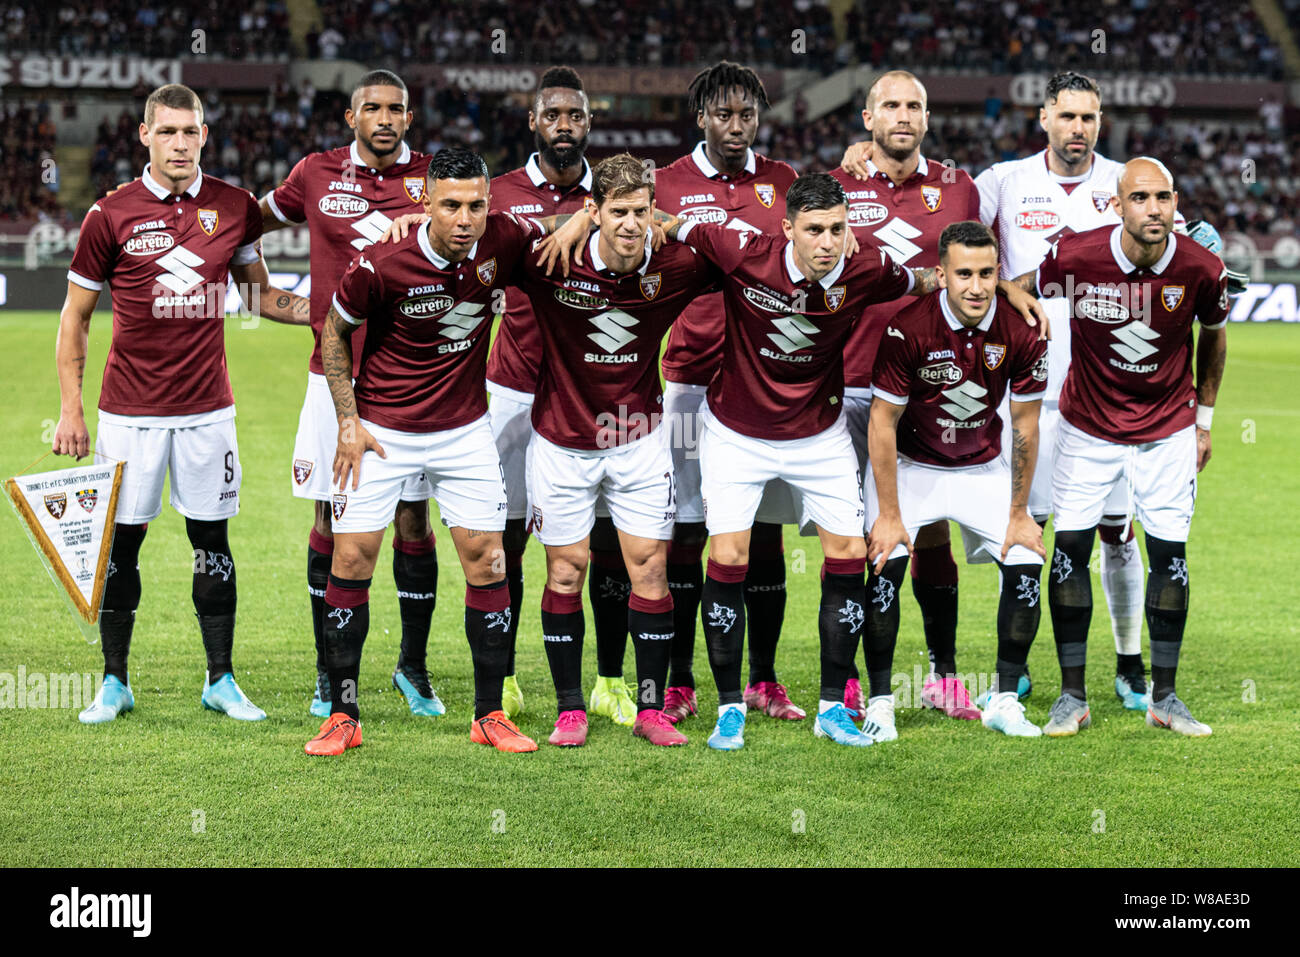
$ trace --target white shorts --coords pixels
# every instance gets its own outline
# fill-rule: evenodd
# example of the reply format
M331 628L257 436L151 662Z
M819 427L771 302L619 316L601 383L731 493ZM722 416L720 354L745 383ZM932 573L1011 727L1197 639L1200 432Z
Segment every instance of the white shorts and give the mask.
M792 440L765 440L742 435L720 424L704 407L700 443L702 490L710 536L748 530L756 519L773 522L778 516L765 517L758 515L767 484L777 478L789 485L794 499L789 508L796 515L785 522L807 520L833 535L860 536L864 514L860 479L844 415L839 416L831 427L816 435Z
M108 464L119 459L125 462L115 521L121 524L138 525L154 520L161 514L164 477L170 472L170 505L185 517L206 522L231 518L238 513L242 472L239 459L233 407L229 408L229 417L193 426L135 426L123 424L133 417L100 414L95 442L95 464ZM199 416L176 416L179 423ZM147 417L147 421L160 422L161 417Z
M491 396L488 414L506 485L508 507L506 515L508 519L524 519L527 515L526 459L528 446L534 433L531 423L532 395L487 382L487 390Z
M664 425L670 427L670 445L676 485L678 523L700 523L704 521L698 441L700 433L700 411L705 399L708 386L684 384L668 381L665 385L663 396L664 406Z
M866 396L845 394L843 402L844 415L860 471L865 475L867 470L868 456L868 431L872 399L868 388Z
M306 392L295 439L291 472L293 493L295 497L327 502L331 499L332 473L338 434L338 420L328 382L323 375L309 372ZM428 482L422 472L408 481L401 490L400 499L404 501L423 502L433 496Z
M646 436L611 450L599 450L598 454L563 448L536 434L528 449L527 460L530 530L543 545L560 546L580 542L592 532L598 500L602 499L616 528L630 535L664 541L670 540L676 515L672 459L668 446L667 431L662 426Z
M1007 535L1011 498L1011 475L1008 461L1001 457L980 465L958 468L947 468L925 465L899 455L897 470L898 499L902 520L910 538L914 541L920 529L937 521L950 520L958 523L968 544L968 558L971 553L970 543L975 543L975 551L984 556L983 561L1001 561L1001 551ZM866 527L867 535L879 514L879 500L873 473L868 473L865 488L868 518ZM1004 565L1042 564L1043 558L1024 546L1017 545L1009 549ZM890 555L891 559L908 554L900 544Z
M1197 485L1195 426L1190 426L1162 439L1138 445L1124 445L1097 438L1062 420L1059 427L1053 489L1056 531L1092 530L1111 506L1107 499L1116 487L1130 487L1136 515L1147 534L1166 541L1187 542Z
M486 414L465 426L428 433L414 433L395 430L360 419L363 425L384 449L386 459L369 450L362 456L360 486L352 491L350 477L347 488L334 490L331 497L333 531L338 533L382 531L392 521L398 501L412 477L424 476L446 526L486 531L503 531L507 506L501 468Z

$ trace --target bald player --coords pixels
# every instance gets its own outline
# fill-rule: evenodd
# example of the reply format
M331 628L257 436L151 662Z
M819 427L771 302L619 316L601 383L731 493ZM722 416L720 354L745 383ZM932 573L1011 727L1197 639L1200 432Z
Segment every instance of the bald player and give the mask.
M1021 275L1013 282L1044 297L1063 297L1071 306L1072 359L1061 394L1053 489L1055 544L1049 576L1049 603L1062 675L1062 690L1044 730L1048 736L1069 736L1091 724L1083 675L1092 602L1089 563L1095 528L1114 489L1128 485L1145 536L1149 564L1144 609L1151 641L1153 687L1146 723L1190 736L1209 736L1211 727L1195 719L1176 693L1175 679L1187 617L1189 585L1186 545L1195 502L1197 474L1210 461L1213 408L1224 372L1229 301L1226 270L1218 255L1172 232L1178 198L1170 172L1158 160L1142 157L1125 164L1111 206L1123 222L1060 238L1037 270ZM1193 323L1201 324L1193 372Z

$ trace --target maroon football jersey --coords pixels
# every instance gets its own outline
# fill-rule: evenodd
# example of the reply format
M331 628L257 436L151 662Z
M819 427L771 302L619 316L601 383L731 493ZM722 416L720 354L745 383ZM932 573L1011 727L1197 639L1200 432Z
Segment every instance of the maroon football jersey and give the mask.
M695 224L678 237L698 249L724 272L725 337L720 369L708 387L707 400L711 413L728 428L756 438L782 440L806 437L828 429L840 414L843 391L843 348L852 327L866 305L898 298L912 287L912 275L875 246L863 248L850 260L843 260L819 282L808 281L796 267L792 243L782 237L735 231L723 226Z
M299 161L282 184L267 196L272 212L284 223L307 223L310 237L311 306L310 320L314 341L308 369L323 374L319 351L320 336L338 279L358 252L377 242L396 216L421 212L429 155L413 151L404 143L395 164L382 172L365 164L354 141L350 146L311 154ZM359 360L364 327L353 336L355 355Z
M248 191L200 172L191 187L178 198L152 179L148 165L142 177L94 203L84 219L68 275L70 282L98 291L106 280L111 284L113 331L99 399L100 410L121 415L184 415L222 409L233 403L224 347L224 299L230 266L256 262L260 255L261 215L255 198Z
M1193 354L1192 327L1195 319L1211 330L1224 326L1230 309L1222 260L1196 243L1171 232L1164 255L1151 267L1137 268L1121 250L1122 225L1105 226L1059 239L1037 270L1039 296L1064 296L1071 301L1071 361L1060 398L1060 412L1068 422L1091 435L1125 444L1141 444L1165 437L1194 424L1196 399L1192 372Z
M999 295L985 318L974 328L964 328L948 303L946 290L939 290L905 308L886 324L875 362L873 390L875 397L906 407L897 426L897 449L902 455L925 464L949 467L977 465L997 457L1001 451L1003 424L997 410L1008 390L1013 401L1042 400L1048 378L1047 345Z
M591 236L582 266L574 266L567 280L557 272L549 277L532 261L524 267L523 289L533 302L545 356L532 408L532 422L537 433L561 447L584 450L610 448L643 437L659 425L663 409L657 362L662 338L687 304L720 278L711 263L689 246L670 242L651 256L648 240L641 268L623 276L610 271L598 254L598 234Z
M656 208L698 223L724 225L732 229L781 236L785 193L798 175L789 165L750 151L744 171L734 178L716 169L709 161L702 141L693 152L655 172L655 202ZM707 386L721 364L725 320L722 293L698 298L672 327L663 357L663 374L668 381Z
M464 260L452 263L436 254L429 242L427 227L420 227L399 243L374 246L357 256L343 275L333 299L333 307L348 321L370 325L354 387L359 415L370 421L400 431L420 433L448 430L467 424L487 413L484 380L494 293L500 293L532 242L545 234L536 220L490 212L486 230Z
M860 243L867 240L879 246L906 268L931 268L939 264L938 245L942 230L949 224L965 220L979 221L980 195L972 179L965 171L930 162L921 156L916 172L899 186L868 162L872 177L865 183L838 168L831 173L845 189L848 202L849 225L855 229ZM870 386L875 356L885 324L911 303L911 296L901 300L869 306L850 335L845 352L845 394L865 396Z
M527 296L517 287L506 291L506 310L490 352L487 370L487 380L518 392L533 393L537 385L542 344L533 308ZM516 214L542 217L579 211L590 194L593 173L584 159L584 176L570 188L556 187L546 179L537 161L537 154L533 154L524 166L494 178L491 184L491 208Z

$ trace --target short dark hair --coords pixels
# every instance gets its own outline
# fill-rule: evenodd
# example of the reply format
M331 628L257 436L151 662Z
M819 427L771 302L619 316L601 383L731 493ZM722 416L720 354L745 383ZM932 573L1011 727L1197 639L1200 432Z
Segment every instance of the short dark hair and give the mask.
M380 69L370 71L364 75L354 84L351 94L350 101L354 99L362 89L372 86L389 86L401 90L404 99L409 102L409 93L406 85L400 77L388 70Z
M760 109L768 109L769 101L762 82L752 69L730 61L724 60L697 73L688 86L688 106L693 113L704 113L708 105L716 100L723 100L731 89L737 89L752 98Z
M603 159L592 170L592 199L599 206L608 198L613 198L648 187L651 201L654 197L654 178L650 171L651 167L627 152Z
M948 249L955 244L970 247L993 247L996 256L998 249L998 242L995 235L989 227L977 221L970 220L951 223L942 231L938 247L940 262L946 260Z
M490 175L487 165L481 156L474 151L460 147L446 147L435 153L429 162L426 175L430 183L443 179L471 179L481 177L490 181Z
M1093 78L1074 71L1065 71L1053 75L1048 81L1045 92L1044 105L1056 102L1061 92L1069 90L1092 92L1101 100L1101 91L1099 85Z
M537 88L538 93L545 89L552 88L565 88L584 92L583 82L579 74L571 68L566 66L555 66L547 69L542 76Z
M816 172L800 175L789 188L785 196L786 210L785 217L791 221L798 212L832 209L840 205L847 205L847 198L841 185L830 173Z
M161 106L174 109L191 110L196 113L199 126L203 125L204 112L202 102L193 89L181 84L167 84L157 88L151 92L146 100L144 110L144 124L148 127L152 127L157 107Z

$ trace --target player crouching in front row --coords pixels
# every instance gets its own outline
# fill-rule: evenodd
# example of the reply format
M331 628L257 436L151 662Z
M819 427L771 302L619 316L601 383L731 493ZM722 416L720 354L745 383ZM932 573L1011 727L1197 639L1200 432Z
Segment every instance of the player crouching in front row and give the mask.
M1014 736L1037 736L1043 732L1025 718L1015 690L1040 620L1040 573L1045 553L1041 530L1027 509L1037 453L1039 411L1047 380L1046 342L995 294L998 281L998 245L990 229L969 220L946 226L939 241L941 290L900 312L884 334L873 372L873 398L868 442L872 475L865 481L871 572L868 582L867 654L869 671L890 670L899 626L898 592L917 531L936 521L956 520L998 562L1003 582L997 620L997 686L982 719L986 727ZM1002 423L996 411L1009 388L1013 443L1010 466L1001 455ZM873 709L874 719L893 735L892 695L887 709Z

